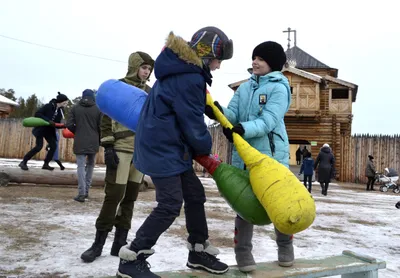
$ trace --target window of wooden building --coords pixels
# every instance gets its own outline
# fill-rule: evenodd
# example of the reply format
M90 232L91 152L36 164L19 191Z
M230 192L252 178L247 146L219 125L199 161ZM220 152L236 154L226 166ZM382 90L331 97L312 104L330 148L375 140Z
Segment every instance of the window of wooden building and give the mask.
M346 87L345 89L332 89L332 99L348 99L349 97L349 91Z

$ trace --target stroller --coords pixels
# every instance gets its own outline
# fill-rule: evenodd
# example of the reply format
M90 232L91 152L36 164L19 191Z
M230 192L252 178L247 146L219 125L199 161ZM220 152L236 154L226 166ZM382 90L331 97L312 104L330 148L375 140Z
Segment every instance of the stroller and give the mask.
M382 184L380 187L380 191L383 192L387 192L390 188L396 194L400 192L400 188L397 184L398 179L399 181L399 176L397 172L397 171L392 168L385 168L384 173L377 173L376 176L376 181Z

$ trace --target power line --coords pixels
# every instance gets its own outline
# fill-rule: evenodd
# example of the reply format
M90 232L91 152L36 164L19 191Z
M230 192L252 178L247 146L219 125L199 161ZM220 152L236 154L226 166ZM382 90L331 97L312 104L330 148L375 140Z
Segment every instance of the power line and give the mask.
M2 37L6 39L12 40L36 46L50 49L64 52L77 55L93 58L105 60L115 62L127 64L127 62L125 61L117 60L103 57L87 54L77 52L59 48L54 47L40 44L32 42L19 39L7 36L0 34L0 37Z
M12 37L7 36L0 34L0 37L7 39L16 41L36 46L50 49L54 50L68 53L87 57L105 60L115 62L127 64L127 62L119 60L112 59L98 56L87 54L64 49L54 47L36 43ZM221 72L218 74L231 75L241 75L246 73L233 72L229 72L223 73L225 72Z

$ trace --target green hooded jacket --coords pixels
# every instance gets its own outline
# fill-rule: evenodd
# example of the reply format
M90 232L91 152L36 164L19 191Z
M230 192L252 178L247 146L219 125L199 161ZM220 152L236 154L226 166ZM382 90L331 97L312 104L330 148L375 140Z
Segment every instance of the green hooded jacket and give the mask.
M134 149L134 139L135 133L119 123L113 120L105 114L102 119L101 126L101 146L106 147L113 146L116 151L131 153L133 153ZM131 54L129 58L128 65L128 71L125 77L120 80L126 83L139 88L149 93L152 88L145 83L149 80L143 81L138 76L138 72L141 65L147 64L154 68L154 61L151 56L146 53L137 51Z

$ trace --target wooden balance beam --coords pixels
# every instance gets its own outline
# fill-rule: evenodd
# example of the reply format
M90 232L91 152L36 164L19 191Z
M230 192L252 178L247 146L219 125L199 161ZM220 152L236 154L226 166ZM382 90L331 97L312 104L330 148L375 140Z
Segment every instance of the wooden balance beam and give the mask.
M339 275L343 278L378 278L378 270L386 268L386 262L378 260L374 258L345 250L340 255L316 258L300 259L296 259L293 266L285 268L280 266L275 262L258 263L256 271L246 274L241 272L234 266L230 267L229 271L223 275L214 275L201 271L188 269L175 271L162 272L156 273L164 278L191 278L214 277L237 277L260 278L277 278L290 277L303 278L326 277Z

